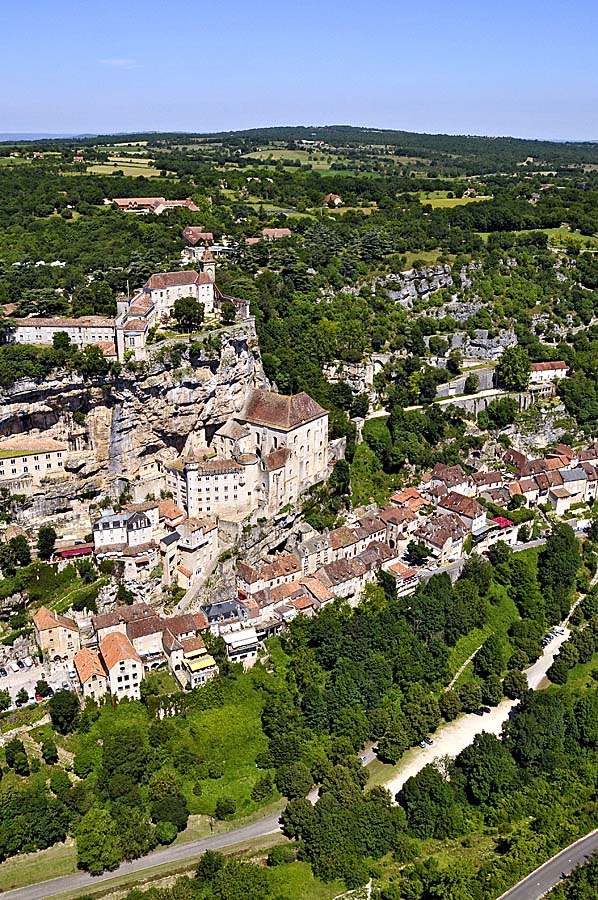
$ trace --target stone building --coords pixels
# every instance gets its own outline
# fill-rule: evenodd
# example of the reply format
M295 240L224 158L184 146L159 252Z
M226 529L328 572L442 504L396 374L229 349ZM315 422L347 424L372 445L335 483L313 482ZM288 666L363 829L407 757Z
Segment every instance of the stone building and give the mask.
M47 655L50 661L57 661L72 660L80 647L79 629L76 622L69 618L50 610L45 607L41 607L33 618L34 631L36 643L43 653Z

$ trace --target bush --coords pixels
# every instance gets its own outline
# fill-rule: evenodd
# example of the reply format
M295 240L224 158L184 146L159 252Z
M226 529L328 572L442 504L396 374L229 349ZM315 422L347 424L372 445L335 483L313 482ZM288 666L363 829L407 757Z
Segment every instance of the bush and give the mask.
M235 799L228 797L218 799L215 808L215 817L221 820L228 818L236 813L236 804Z
M161 799L154 801L151 806L151 813L152 819L155 823L166 822L170 822L176 827L177 831L181 831L186 828L189 815L189 811L186 799L181 793L166 795Z
M160 844L165 845L172 844L178 833L176 825L169 821L159 821L156 826L155 831L156 836Z
M251 799L255 802L261 802L271 796L274 791L274 784L271 774L268 772L256 782L251 791Z
M296 857L295 847L291 844L282 844L280 845L276 845L269 850L267 857L267 866L276 866L291 863L295 861Z

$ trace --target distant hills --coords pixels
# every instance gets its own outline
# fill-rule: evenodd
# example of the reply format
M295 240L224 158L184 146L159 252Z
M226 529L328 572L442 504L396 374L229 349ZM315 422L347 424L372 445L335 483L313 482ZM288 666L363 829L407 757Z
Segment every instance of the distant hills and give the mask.
M555 141L467 135L429 134L387 129L380 129L343 125L323 126L288 126L268 127L234 131L204 133L194 132L146 132L125 134L93 135L0 134L0 141L30 141L48 144L107 144L126 141L146 141L150 147L170 148L182 143L195 144L217 143L245 152L259 145L305 141L322 141L336 147L383 146L396 155L424 160L424 165L446 171L453 169L473 174L509 171L533 161L534 168L561 169L598 164L598 141Z

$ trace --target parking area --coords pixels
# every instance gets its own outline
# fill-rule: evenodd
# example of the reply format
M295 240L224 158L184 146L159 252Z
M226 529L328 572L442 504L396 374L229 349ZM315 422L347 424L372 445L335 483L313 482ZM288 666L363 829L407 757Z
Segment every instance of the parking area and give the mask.
M42 664L35 659L30 667L20 668L17 672L13 672L8 663L1 664L8 674L4 676L0 675L0 690L9 690L13 706L17 695L21 689L25 688L28 692L31 702L35 701L35 686L38 680L46 680L52 689L56 691L68 684L69 689L75 689L74 679L70 678L68 673L72 668L72 664L63 663L59 664Z

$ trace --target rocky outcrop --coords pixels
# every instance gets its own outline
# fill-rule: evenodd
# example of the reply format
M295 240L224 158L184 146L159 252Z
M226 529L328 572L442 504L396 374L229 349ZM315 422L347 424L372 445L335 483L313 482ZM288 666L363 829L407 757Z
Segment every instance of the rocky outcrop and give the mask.
M158 451L168 447L180 453L191 434L210 437L219 425L242 408L248 392L255 387L269 387L264 374L253 318L240 324L208 334L203 343L165 342L152 348L149 360L133 369L124 366L119 375L104 383L91 383L74 373L61 373L46 381L23 380L0 393L0 438L18 433L37 432L66 441L72 454L64 468L72 479L55 487L57 494L65 493L65 498L55 497L58 506L70 498L73 484L89 481L96 487L119 476L132 477L142 463Z

